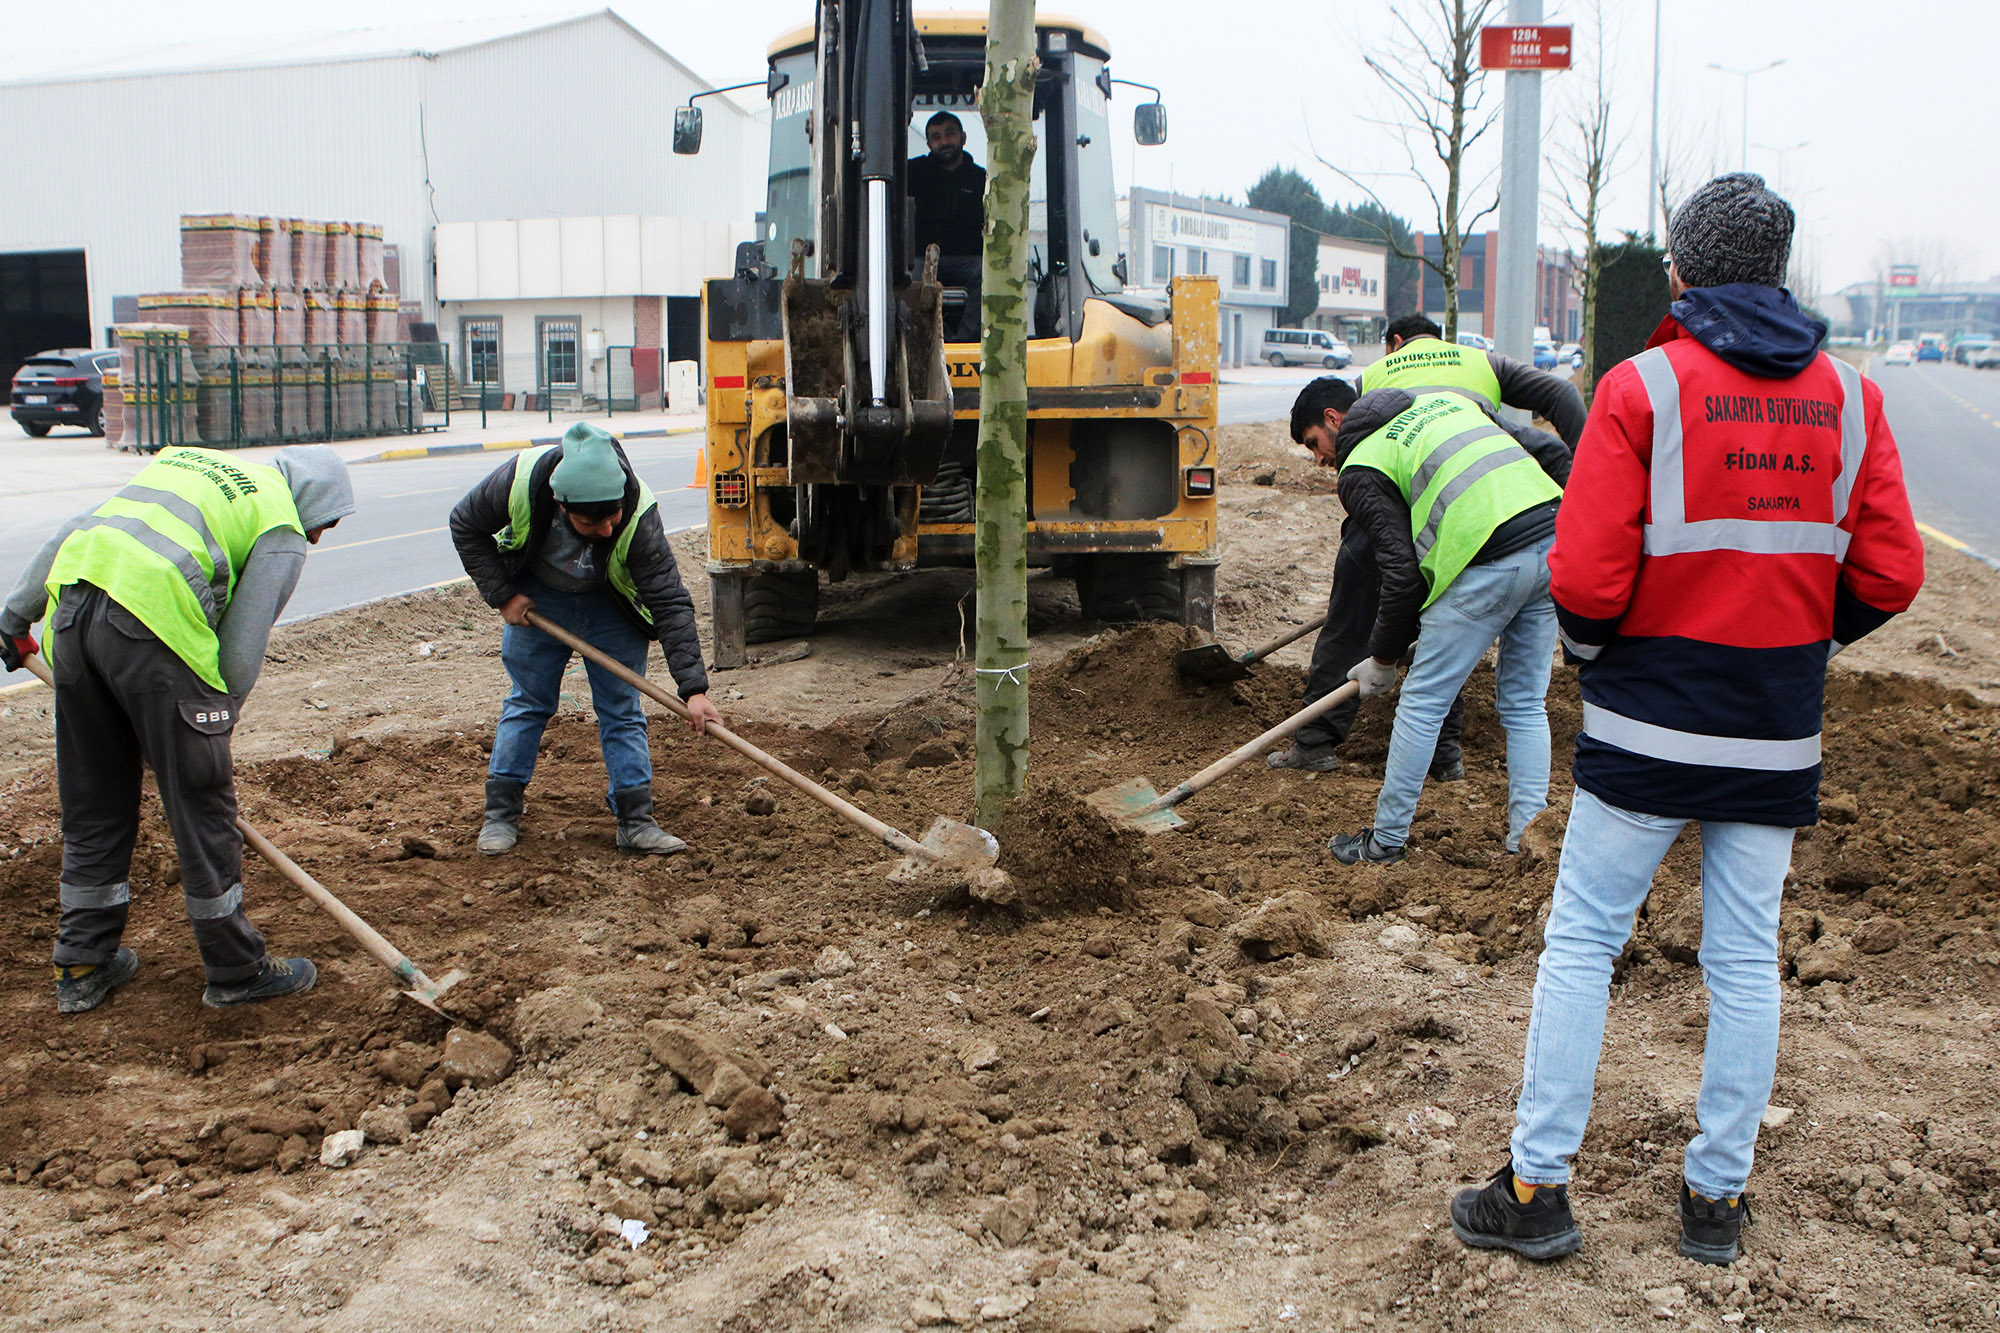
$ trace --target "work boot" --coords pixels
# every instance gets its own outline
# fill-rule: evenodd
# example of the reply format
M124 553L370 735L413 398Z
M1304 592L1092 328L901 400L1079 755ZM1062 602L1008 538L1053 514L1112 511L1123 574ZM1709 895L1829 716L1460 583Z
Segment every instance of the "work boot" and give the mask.
M622 789L611 793L611 805L617 817L617 845L620 851L636 854L668 855L684 851L687 845L683 840L666 832L658 826L653 817L653 795L649 785Z
M1274 769L1290 769L1312 772L1329 772L1338 768L1340 761L1334 744L1313 744L1294 741L1287 749L1266 753L1265 760L1268 767Z
M1521 1202L1510 1160L1484 1187L1459 1191L1449 1208L1454 1235L1467 1246L1484 1249L1505 1249L1534 1260L1551 1260L1577 1251L1582 1239L1566 1199L1566 1185L1534 1185L1529 1203Z
M1747 1200L1740 1196L1734 1199L1711 1199L1693 1192L1684 1181L1680 1196L1681 1233L1678 1252L1685 1257L1707 1264L1726 1266L1735 1261L1739 1253L1739 1238L1742 1226L1752 1220Z
M1335 835L1325 846L1339 864L1353 865L1363 861L1380 864L1393 864L1403 862L1407 853L1402 845L1390 845L1378 839L1374 829L1370 827L1352 835Z
M316 981L317 969L309 959L298 957L280 960L267 954L260 962L259 973L243 981L226 983L209 982L202 996L204 1006L222 1008L304 993L312 989Z
M131 948L120 947L111 961L97 965L56 965L55 970L58 1011L63 1014L81 1013L97 1008L116 988L135 976L138 962L135 952Z
M1440 783L1452 783L1464 781L1467 777L1462 757L1454 757L1447 760L1435 760L1429 771L1429 780Z
M525 784L508 779L488 777L485 787L486 800L483 825L477 841L478 852L489 856L503 854L512 850L518 841L520 820L524 809Z

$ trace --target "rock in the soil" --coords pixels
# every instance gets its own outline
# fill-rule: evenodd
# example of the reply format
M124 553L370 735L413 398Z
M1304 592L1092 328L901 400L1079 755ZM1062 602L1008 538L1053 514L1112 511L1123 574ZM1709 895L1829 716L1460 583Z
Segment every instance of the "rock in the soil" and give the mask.
M1152 1289L1138 1284L1118 1283L1088 1298L1067 1310L1052 1326L1057 1333L1146 1333L1157 1326L1158 1314Z
M1656 1318L1669 1318L1675 1310L1686 1301L1686 1291L1677 1283L1648 1289L1644 1293L1644 1298Z
M492 1035L455 1027L447 1036L439 1070L449 1087L471 1086L476 1089L491 1087L506 1077L513 1067L514 1054L504 1043Z
M723 1125L731 1137L740 1140L750 1139L767 1140L776 1136L783 1128L782 1108L772 1093L762 1086L752 1083L741 1091L729 1104L723 1115Z
M377 1077L386 1082L402 1087L415 1088L421 1084L430 1062L426 1057L430 1054L408 1043L401 1043L396 1046L376 1053L373 1063L373 1069Z
M138 1163L130 1159L122 1159L106 1165L95 1173L94 1182L97 1186L109 1189L125 1187L140 1179L143 1173Z
M522 998L518 1004L514 1031L523 1054L531 1059L545 1059L563 1054L582 1040L591 1025L603 1018L603 1008L595 999L566 987L556 987Z
M1796 973L1801 985L1809 986L1828 981L1845 982L1852 980L1855 974L1856 950L1850 942L1838 935L1823 935L1820 939L1800 949L1795 958Z
M1830 824L1852 824L1858 821L1860 812L1858 798L1852 793L1840 793L1822 796L1818 805L1821 818Z
M279 1107L267 1107L252 1112L245 1120L244 1127L247 1131L269 1133L285 1139L295 1136L315 1136L323 1132L319 1117L300 1109Z
M729 1050L703 1031L688 1025L655 1019L646 1025L645 1032L649 1049L656 1058L711 1106L726 1107L750 1084L767 1082L771 1074L768 1066L745 1053Z
M588 1283L604 1286L619 1286L627 1281L626 1268L607 1252L600 1252L585 1262L582 1269L582 1276Z
M974 899L995 906L1012 906L1020 901L1020 890L1012 876L995 866L983 867L972 874L967 883L967 891Z
M908 768L915 769L944 767L958 760L958 753L951 744L941 739L924 742L912 750L905 762Z
M1831 891L1847 894L1860 894L1877 885L1888 882L1892 876L1885 861L1874 853L1864 850L1856 850L1843 856L1826 874L1825 885Z
M1520 840L1517 867L1524 872L1545 864L1553 864L1558 860L1566 827L1566 813L1559 808L1549 807L1538 813L1524 829Z
M765 1174L747 1162L736 1161L723 1168L708 1185L706 1193L708 1200L725 1213L734 1214L747 1213L775 1200L778 1194Z
M776 813L777 803L774 797L767 792L756 791L745 797L744 808L747 814L758 817L766 817Z
M1117 941L1109 934L1099 934L1086 939L1081 950L1090 957L1101 959L1108 959L1117 953Z
M1377 946L1388 952L1398 954L1409 953L1421 947L1423 940L1422 934L1413 926L1399 922L1390 925L1378 933Z
M238 1136L229 1146L225 1154L225 1161L232 1168L239 1171L251 1171L274 1163L284 1143L276 1135L261 1133L247 1133Z
M1023 1198L994 1200L980 1210L979 1223L1007 1249L1020 1245L1032 1230L1037 1220L1035 1200Z
M967 1073L993 1068L999 1062L1000 1054L997 1043L991 1038L982 1035L969 1038L959 1046L957 1053L963 1067Z
M400 1107L382 1106L364 1113L359 1120L359 1129L368 1142L398 1144L405 1142L412 1134L409 1117L406 1110Z
M1246 956L1256 961L1267 962L1298 954L1322 958L1328 951L1327 927L1311 896L1302 892L1292 892L1231 925L1226 932Z
M811 975L816 979L832 979L845 976L854 971L856 965L854 958L850 954L836 946L828 945L817 954L811 967Z
M1894 949L1903 942L1905 932L1901 923L1894 918L1878 916L1865 920L1855 929L1850 938L1855 948L1866 955L1882 954Z
M330 1169L340 1169L350 1164L362 1153L366 1140L365 1130L351 1129L328 1134L322 1142L319 1162Z
M768 994L783 987L800 985L806 978L798 968L781 968L739 979L734 987L738 995L748 997Z
M597 1111L608 1120L616 1124L629 1124L637 1119L644 1096L644 1090L639 1084L629 1081L620 1081L605 1085L599 1090L595 1103Z
M674 928L679 939L711 949L741 948L748 943L748 933L717 897L710 895L700 895L684 903Z
M1275 486L1277 477L1275 468L1259 468L1252 474L1250 480L1253 485L1268 487Z
M1760 1121L1760 1130L1775 1133L1783 1130L1796 1116L1796 1108L1769 1105Z
M1207 1220L1211 1207L1209 1197L1200 1190L1183 1190L1162 1191L1156 1200L1155 1217L1157 1223L1172 1230L1185 1232L1194 1230Z
M1093 1037L1133 1022L1136 1018L1136 1010L1131 1001L1122 996L1114 996L1095 1005L1086 1017L1085 1028Z
M634 1175L654 1185L671 1185L674 1173L673 1163L665 1156L651 1150L628 1146L619 1158L619 1167L622 1173Z
M982 1322L996 1322L1012 1318L1022 1313L1034 1300L1034 1291L1025 1287L1014 1287L1000 1293L979 1298L974 1304Z
M285 1139L276 1159L276 1166L282 1172L290 1173L302 1166L312 1157L312 1149L309 1141L303 1135L294 1135Z
M909 1313L910 1321L918 1327L937 1327L951 1325L956 1322L946 1311L944 1303L938 1296L926 1294L916 1297L912 1300Z

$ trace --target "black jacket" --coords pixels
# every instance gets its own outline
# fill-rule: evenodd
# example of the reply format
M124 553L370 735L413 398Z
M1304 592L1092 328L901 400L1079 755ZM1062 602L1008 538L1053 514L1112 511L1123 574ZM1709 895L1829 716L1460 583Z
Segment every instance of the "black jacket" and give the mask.
M1359 397L1345 415L1335 439L1339 497L1349 516L1364 526L1373 545L1381 582L1380 602L1375 627L1369 639L1369 655L1383 662L1397 662L1417 636L1420 615L1429 592L1415 549L1409 505L1392 479L1371 467L1344 466L1355 446L1412 405L1414 397L1404 389L1379 389ZM1571 450L1562 440L1532 427L1495 422L1510 433L1560 487L1566 485L1572 460ZM1498 529L1479 555L1486 560L1521 549L1553 526L1554 505L1534 509Z
M530 481L530 531L527 542L515 552L500 552L494 539L510 525L509 500L520 455L501 465L469 491L453 509L448 523L463 566L483 599L496 609L521 592L524 577L558 512L548 478L561 458L560 449L550 449L537 460ZM656 506L635 518L640 485L620 447L617 452L626 477L623 520L605 544L608 550L634 521L639 524L627 552L627 564L639 597L654 621L650 627L621 596L606 590L638 627L658 639L682 699L706 692L708 685L691 597L682 582Z

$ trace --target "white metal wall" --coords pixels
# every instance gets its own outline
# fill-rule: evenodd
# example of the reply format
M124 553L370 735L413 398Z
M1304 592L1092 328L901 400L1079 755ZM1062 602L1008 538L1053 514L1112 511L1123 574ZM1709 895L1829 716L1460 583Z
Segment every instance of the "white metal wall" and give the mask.
M178 220L181 213L227 212L379 222L402 251L405 294L435 312L428 250L434 214L443 221L640 213L746 224L761 201L765 132L759 121L721 98L707 99L707 143L699 157L676 157L670 152L671 109L699 86L689 71L602 11L571 22L427 58L403 56L233 70L148 74L0 86L0 120L10 143L70 144L69 166L85 172L37 189L18 179L0 193L0 251L83 248L88 261L92 326L101 329L111 321L111 297L179 287Z
M443 302L526 299L561 296L699 295L703 279L730 273L736 244L756 238L754 224L653 216L627 216L445 222L436 228L436 296Z

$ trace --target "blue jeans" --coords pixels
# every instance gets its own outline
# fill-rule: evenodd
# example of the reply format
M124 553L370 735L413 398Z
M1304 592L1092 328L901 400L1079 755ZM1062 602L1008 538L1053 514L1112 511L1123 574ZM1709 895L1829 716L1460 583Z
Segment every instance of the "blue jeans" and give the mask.
M560 703L562 680L573 651L537 628L508 625L503 633L501 658L513 686L502 705L489 766L489 776L527 784L532 776L542 735ZM647 739L647 721L638 690L599 666L585 662L610 791L650 785L652 772ZM644 674L650 642L606 590L569 594L526 582L521 589L535 601L535 610L637 673Z
M1687 821L1623 810L1578 788L1574 795L1536 979L1512 1149L1515 1174L1526 1184L1565 1184L1585 1131L1603 1037L1610 975L1661 860ZM1792 828L1702 820L1702 938L1699 957L1711 1001L1697 1112L1699 1131L1685 1151L1683 1176L1691 1189L1710 1198L1738 1197L1746 1185L1775 1070L1781 996L1776 946L1782 884L1791 859Z
M1547 803L1551 748L1546 709L1557 631L1546 559L1553 537L1525 550L1465 569L1423 613L1413 663L1401 688L1374 826L1377 841L1393 847L1405 844L1446 713L1489 646L1498 641L1500 648L1496 677L1496 710L1506 732L1509 788L1507 850L1516 850L1522 829Z

